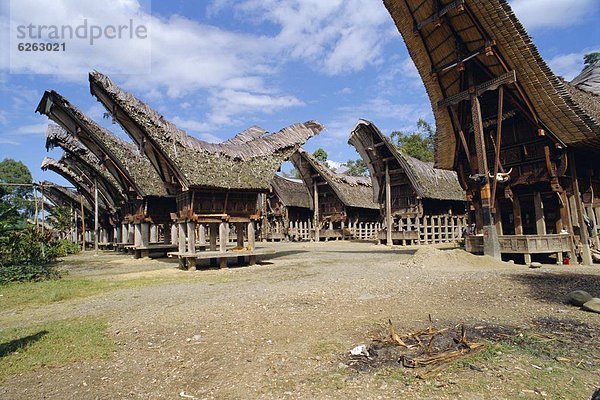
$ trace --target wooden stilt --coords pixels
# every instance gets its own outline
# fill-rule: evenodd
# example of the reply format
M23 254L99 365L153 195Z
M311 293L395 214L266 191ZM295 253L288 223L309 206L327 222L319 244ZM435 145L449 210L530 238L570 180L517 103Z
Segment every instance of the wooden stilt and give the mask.
M196 239L195 235L196 227L196 223L193 221L188 221L187 224L187 252L192 254L196 253Z
M514 227L514 231L515 235L523 235L523 229L520 202L518 196L515 194L513 198L513 211Z
M226 250L228 241L228 227L226 222L221 222L219 225L219 251L225 254ZM227 258L223 257L219 259L219 268L227 268Z
M392 234L393 228L393 221L391 201L391 184L389 172L389 166L387 161L385 164L385 208L386 230L386 246L392 246L393 244Z
M254 251L255 249L255 230L254 221L252 221L247 224L248 246L249 250ZM254 265L256 262L256 257L256 255L249 256L249 265Z
M584 265L592 265L593 261L589 244L587 227L584 221L583 214L584 211L580 192L576 168L574 152L572 150L569 155L569 165L571 169L571 176L575 201L578 217L579 226L582 251L582 261Z
M534 192L534 206L536 222L536 231L538 235L544 235L547 233L546 228L544 212L544 206L543 201L539 192Z

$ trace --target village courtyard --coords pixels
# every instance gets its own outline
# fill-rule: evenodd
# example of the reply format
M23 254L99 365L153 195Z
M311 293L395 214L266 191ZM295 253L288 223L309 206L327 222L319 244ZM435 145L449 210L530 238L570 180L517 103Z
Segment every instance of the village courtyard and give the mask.
M258 265L193 271L178 270L176 260L137 259L110 251L94 256L91 251L68 257L61 262L64 279L2 287L0 294L2 337L2 361L0 365L0 397L7 399L157 398L224 399L250 398L471 399L588 399L600 385L598 336L600 321L597 315L565 303L566 295L577 288L598 295L600 272L597 268L571 265L546 265L537 269L474 255L445 245L389 247L363 242L335 241L324 243L260 243L278 252L258 259ZM396 335L432 328L440 332L439 338L459 336L463 325L469 342L483 346L430 367L406 368L395 354L403 348L388 343L390 351L375 351L390 335L390 320ZM351 351L362 344L371 353L352 356Z

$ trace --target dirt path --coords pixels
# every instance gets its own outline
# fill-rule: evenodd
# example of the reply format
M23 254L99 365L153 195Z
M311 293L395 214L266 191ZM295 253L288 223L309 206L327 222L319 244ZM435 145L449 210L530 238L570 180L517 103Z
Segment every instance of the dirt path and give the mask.
M387 248L364 243L333 242L314 244L275 244L280 253L253 267L191 272L177 271L173 265L154 261L125 260L120 256L106 256L106 270L87 268L79 263L70 269L75 276L98 276L110 271L122 278L144 276L176 276L177 280L171 283L116 291L81 300L30 309L20 315L0 312L0 321L22 324L89 315L107 318L110 328L108 334L119 346L113 357L51 368L43 368L10 378L2 383L1 398L100 398L167 399L182 398L355 398L457 398L515 398L531 390L515 378L520 372L485 373L468 369L426 382L373 374L350 373L343 362L345 354L356 345L368 341L368 336L390 318L403 329L423 327L429 314L437 320L450 323L495 324L512 327L524 327L541 317L576 319L591 326L600 327L600 315L587 313L563 304L564 294L573 289L596 291L600 288L600 271L596 268L551 266L538 270L472 257L456 250L420 250L415 257L415 248ZM585 391L600 385L599 374L584 371ZM482 387L474 391L473 381L482 381Z

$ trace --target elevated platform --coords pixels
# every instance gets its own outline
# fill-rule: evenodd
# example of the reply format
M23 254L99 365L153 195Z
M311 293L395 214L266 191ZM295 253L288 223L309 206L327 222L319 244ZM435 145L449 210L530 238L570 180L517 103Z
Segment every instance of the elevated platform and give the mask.
M244 264L245 257L248 257L248 264L253 266L256 262L256 256L276 253L275 249L257 248L253 250L228 250L224 252L220 251L202 251L194 253L184 252L171 252L167 253L167 257L178 257L181 269L195 270L196 266L196 260L203 260L207 259L211 260L218 260L220 268L227 268L227 260L230 258L238 258L238 265Z
M563 257L563 253L571 253L574 249L572 236L568 234L549 234L545 235L499 235L501 254L524 254L526 264L531 263L531 254L549 254L556 253L558 262L562 262ZM483 236L475 235L465 237L465 250L474 254L483 254ZM570 258L574 258L573 253Z

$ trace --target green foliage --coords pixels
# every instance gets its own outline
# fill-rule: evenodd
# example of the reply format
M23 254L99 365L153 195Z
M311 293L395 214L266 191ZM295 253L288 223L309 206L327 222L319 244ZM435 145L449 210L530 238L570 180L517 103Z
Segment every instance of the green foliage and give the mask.
M395 145L404 153L423 161L434 161L434 142L435 132L431 125L423 119L419 119L417 123L417 129L412 132L408 132L396 131L392 132L390 136Z
M16 207L17 211L22 215L29 217L33 215L33 206L32 201L33 191L32 186L2 186L0 193L0 202ZM22 162L11 159L4 159L0 164L0 182L6 183L27 184L32 184L32 177L30 171Z
M584 57L584 68L590 65L591 65L597 61L600 60L600 52L592 52L594 53L585 54Z
M60 239L55 242L56 248L56 253L58 257L64 257L68 255L75 254L79 253L80 249L80 245L70 240Z
M312 155L319 161L323 162L324 163L326 162L328 158L328 154L324 149L320 148L318 148L318 149L314 151Z
M53 219L51 224L53 228L57 233L62 234L66 234L71 228L73 224L73 218L71 210L69 207L61 206L55 206L52 211L52 215Z
M368 175L368 170L366 165L363 159L359 159L355 160L349 160L342 165L349 169L345 173L348 175L355 176L364 177Z
M7 237L3 238L5 245L0 250L0 284L4 284L15 281L35 281L59 277L53 263L59 255L59 244L48 235L42 235L40 231L35 227L28 227L25 229L13 232Z

